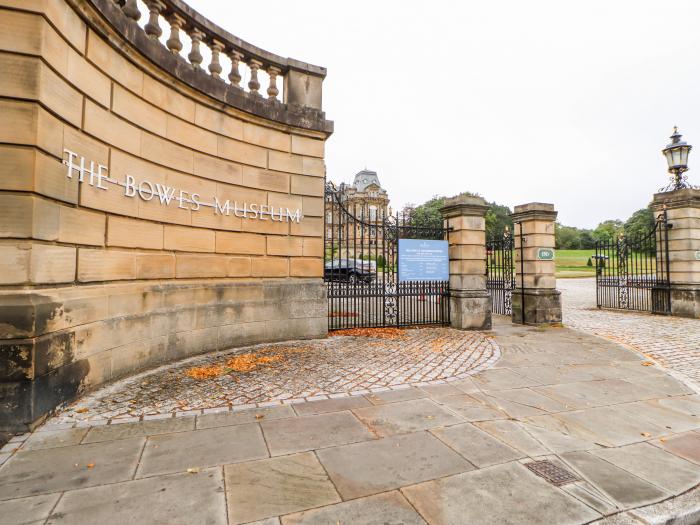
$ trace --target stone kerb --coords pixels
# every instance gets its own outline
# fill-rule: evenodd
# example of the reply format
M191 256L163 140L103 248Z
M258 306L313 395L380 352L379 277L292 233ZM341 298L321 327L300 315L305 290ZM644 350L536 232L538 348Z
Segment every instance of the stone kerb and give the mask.
M511 217L514 223L515 266L516 286L512 296L512 317L514 322L529 324L547 324L560 323L562 319L560 292L556 288L554 252L555 244L555 222L557 214L552 204L542 203L530 203L516 206Z
M483 198L461 196L447 200L441 211L448 232L450 267L450 306L451 326L460 329L491 329L491 298L486 288L485 266L486 262L485 233L485 217L488 207Z
M694 318L700 318L700 189L688 188L674 191L654 194L652 207L657 214L666 211L669 227L667 231L668 239L669 267L669 277L671 285L671 315Z
M0 2L0 69L9 73L0 77L0 279L0 430L23 430L37 423L57 406L86 391L139 370L202 352L282 339L319 337L327 334L327 305L323 275L324 145L333 127L320 110L320 82L326 70L265 54L185 12L183 2L171 0L162 4L192 18L191 37L222 52L250 51L250 63L286 78L288 72L315 77L292 106L280 101L273 83L263 97L252 78L246 92L233 71L225 83L214 54L206 72L195 49L186 58L176 53L176 38L165 47L155 36L153 19L145 29L137 23L136 2L57 0L49 2ZM176 27L180 20L163 11Z

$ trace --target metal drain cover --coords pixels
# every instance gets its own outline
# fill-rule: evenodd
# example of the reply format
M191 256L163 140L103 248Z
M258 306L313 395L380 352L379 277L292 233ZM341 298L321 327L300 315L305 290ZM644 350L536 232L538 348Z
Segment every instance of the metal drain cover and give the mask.
M581 480L571 472L559 466L548 460L544 460L527 463L524 465L535 474L545 479L556 486L559 486Z

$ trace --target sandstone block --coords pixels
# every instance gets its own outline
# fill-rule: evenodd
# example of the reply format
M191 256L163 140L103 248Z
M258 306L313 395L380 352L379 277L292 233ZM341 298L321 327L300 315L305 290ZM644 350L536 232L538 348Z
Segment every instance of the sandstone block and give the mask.
M123 86L138 95L142 94L144 82L144 73L128 61L105 41L92 31L89 30L87 48L87 57L93 63L103 72Z
M166 133L167 113L143 100L143 99L115 83L113 92L112 107L112 111L134 124L151 132L164 137Z
M214 252L215 248L215 232L210 230L199 228L194 228L166 225L164 228L164 249L170 250L196 252Z
M74 282L76 273L76 249L72 247L38 244L33 244L31 252L30 271L30 279L32 283L42 284L51 283Z
M163 244L164 230L163 225L151 222L115 216L110 216L108 221L107 238L107 245L132 248L163 249Z
M286 256L301 256L303 249L303 237L272 236L267 236L267 255Z
M242 168L240 165L211 156L195 152L194 155L194 175L229 184L242 184Z
M251 123L243 123L243 140L252 144L286 152L290 152L290 136L286 133L278 131Z
M89 282L134 279L136 275L135 258L135 253L130 251L106 250L83 248L78 248L78 280L81 282Z
M105 107L109 107L111 95L111 80L91 64L81 55L69 48L67 55L67 63L65 76L68 81L72 83L83 93L98 103Z
M146 254L137 254L135 262L136 268L136 278L141 279L170 279L175 278L175 255L169 254L148 253Z
M264 235L233 232L228 232L216 231L216 252L220 253L239 254L261 255L265 254L266 246L266 240Z
M279 257L266 257L264 258L256 258L254 263L252 266L252 275L255 277L287 277L289 274L289 261L287 258Z
M218 156L230 160L244 164L265 168L267 167L267 156L268 152L263 148L220 136L218 138Z
M141 130L88 100L85 102L85 121L84 128L87 132L105 142L133 154L138 155L141 149Z
M0 242L0 284L7 285L21 284L29 282L30 278L30 268L31 244L27 242L19 243L13 242L9 243L5 242Z
M105 234L106 216L103 214L65 206L60 206L59 223L58 241L68 243L103 246L105 242Z
M323 197L324 193L324 179L320 178L300 175L292 175L291 180L291 193L299 195L305 195L319 197Z
M167 119L167 138L191 149L213 155L217 155L217 136L213 133L168 114Z
M192 150L173 143L147 132L143 132L140 138L140 146L139 150L143 158L150 160L156 163L188 173L192 173L194 164L194 154Z
M291 223L290 233L293 235L322 237L324 234L323 225L324 227L324 222L322 218L310 217L304 217L300 223Z
M296 257L290 260L290 276L295 277L323 277L323 258L318 258Z
M228 258L223 256L209 255L176 254L176 278L226 277L228 270Z
M189 122L194 122L195 116L195 104L192 100L157 80L148 75L144 75L143 88L143 97L154 105L164 110Z
M221 111L209 108L197 103L195 110L195 124L199 126L214 132L234 139L243 140L243 122Z
M303 157L286 153L274 151L269 151L269 162L268 167L273 170L291 173L295 173L299 174L303 173Z
M291 152L297 154L306 156L324 158L324 141L310 138L298 135L291 135Z
M227 275L230 277L249 277L252 272L252 262L251 258L247 257L232 257L228 259L228 268Z

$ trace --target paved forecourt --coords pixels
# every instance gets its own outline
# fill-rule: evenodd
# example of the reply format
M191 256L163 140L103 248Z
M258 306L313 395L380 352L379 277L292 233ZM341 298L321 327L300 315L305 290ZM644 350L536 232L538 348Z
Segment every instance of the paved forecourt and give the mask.
M569 329L521 327L497 319L495 334L503 356L495 366L458 381L319 401L127 423L57 429L47 425L30 435L18 436L2 450L4 463L0 469L0 523L152 523L156 516L161 523L255 524L402 523L406 524L523 523L588 523L613 515L618 523L633 523L660 511L656 504L692 489L700 482L700 397L638 354L613 343ZM533 472L543 468L564 484L553 483Z
M622 344L647 356L662 365L700 393L700 320L677 317L654 315L642 312L596 309L595 279L564 279L557 282L563 296L564 322L567 326L603 337Z

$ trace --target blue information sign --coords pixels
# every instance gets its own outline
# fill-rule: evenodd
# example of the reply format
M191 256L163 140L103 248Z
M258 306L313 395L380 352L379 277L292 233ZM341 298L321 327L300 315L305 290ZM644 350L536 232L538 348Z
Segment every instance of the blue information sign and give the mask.
M399 282L418 281L449 281L449 269L448 242L440 240L399 239Z

